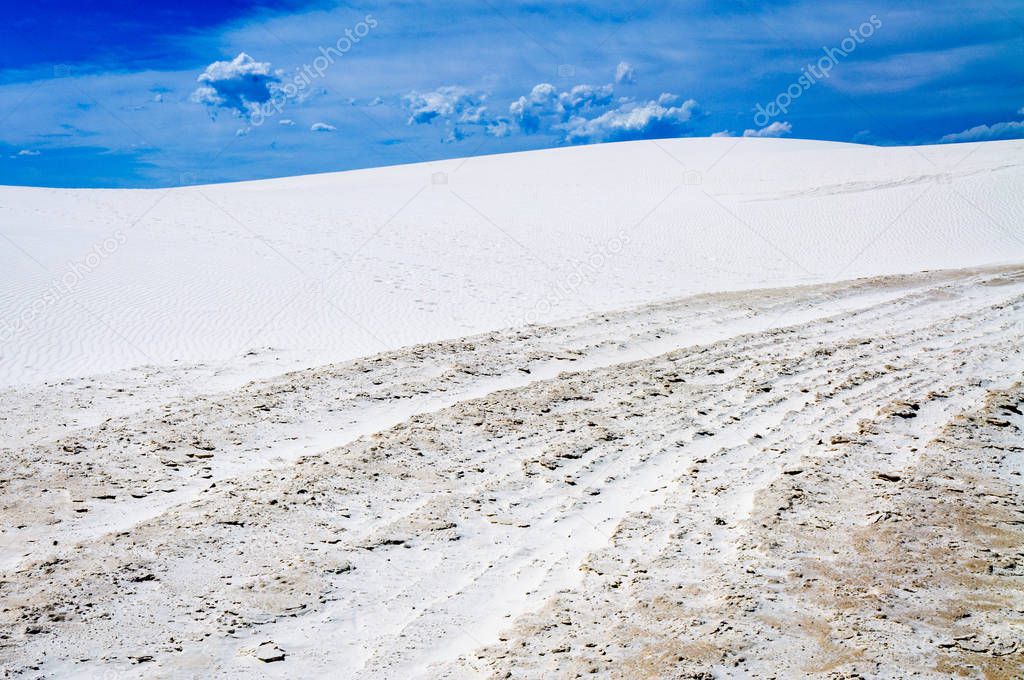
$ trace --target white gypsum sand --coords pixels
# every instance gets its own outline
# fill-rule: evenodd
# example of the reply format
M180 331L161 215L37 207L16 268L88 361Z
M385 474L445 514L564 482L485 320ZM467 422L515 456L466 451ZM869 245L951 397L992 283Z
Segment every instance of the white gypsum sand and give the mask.
M165 192L0 189L6 235L28 254L6 251L4 312L25 308L52 280L77 249L121 228L126 238L87 264L71 290L51 297L4 345L0 423L0 667L14 677L691 678L1016 677L1024 666L1021 575L1024 509L1024 282L1020 142L892 149L780 140L673 140L581 148Z
M151 364L231 361L253 351L278 366L301 367L362 356L413 344L535 322L545 322L697 293L852 279L856 277L1024 260L1021 234L1022 141L923 147L884 148L799 140L713 138L607 144L256 182L159 190L65 190L0 187L0 384L33 383Z

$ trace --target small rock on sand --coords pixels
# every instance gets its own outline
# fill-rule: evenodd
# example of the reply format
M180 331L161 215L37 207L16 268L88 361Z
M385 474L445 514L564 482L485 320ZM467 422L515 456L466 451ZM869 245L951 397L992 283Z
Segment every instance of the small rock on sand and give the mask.
M257 647L255 653L256 658L263 662L267 663L281 661L285 660L286 653L272 641L266 641Z

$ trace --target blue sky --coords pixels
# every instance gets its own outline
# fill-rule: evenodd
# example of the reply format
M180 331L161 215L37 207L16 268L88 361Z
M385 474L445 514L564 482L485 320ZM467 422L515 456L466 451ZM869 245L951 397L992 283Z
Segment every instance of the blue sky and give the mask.
M103 0L89 3L45 1L7 6L0 32L0 183L68 187L152 187L261 178L606 141L683 136L738 135L784 136L891 145L1024 137L1024 4L1017 0L977 3L911 2L697 2L661 0L642 2L511 2L500 0L341 3L322 1L138 2Z

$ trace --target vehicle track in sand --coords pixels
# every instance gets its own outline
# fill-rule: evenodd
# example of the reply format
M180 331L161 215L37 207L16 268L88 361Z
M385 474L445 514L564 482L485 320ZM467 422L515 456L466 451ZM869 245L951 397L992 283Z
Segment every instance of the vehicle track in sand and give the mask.
M1021 377L1024 373L1024 269L1004 268L881 278L826 286L705 296L567 322L409 348L380 356L282 375L225 391L126 409L101 424L59 430L4 449L0 506L12 523L4 532L0 665L18 676L149 677L284 677L329 673L346 677L786 677L901 677L911 669L924 677L1014 677L1024 655L1019 588L1022 450ZM13 414L66 407L66 391L7 392ZM288 652L284 662L263 664L250 651L268 638Z

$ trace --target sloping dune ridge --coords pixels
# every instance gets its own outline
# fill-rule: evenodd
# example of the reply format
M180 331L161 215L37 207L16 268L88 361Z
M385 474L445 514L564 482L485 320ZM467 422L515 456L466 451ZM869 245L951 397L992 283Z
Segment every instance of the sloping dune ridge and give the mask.
M773 139L703 139L609 144L276 180L146 191L0 188L0 515L0 670L14 678L822 678L1020 678L1024 667L1024 142L891 148Z
M708 292L844 280L864 276L1020 261L1024 254L1020 236L1023 142L887 148L799 140L714 138L596 145L265 181L147 191L0 188L0 292L0 381L26 383L150 364L231 359L250 351L276 352L275 360L297 367L354 358L398 347Z

